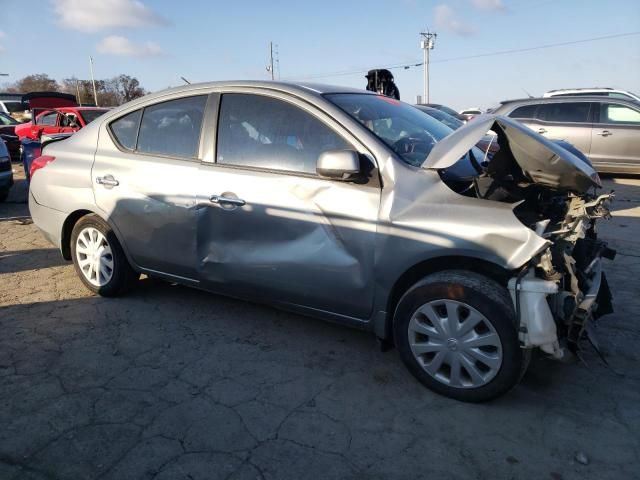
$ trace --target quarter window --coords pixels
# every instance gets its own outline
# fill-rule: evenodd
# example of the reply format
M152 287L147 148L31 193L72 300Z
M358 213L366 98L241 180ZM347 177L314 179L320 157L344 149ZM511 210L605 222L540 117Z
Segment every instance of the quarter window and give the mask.
M600 104L600 123L609 123L640 124L640 112L623 105L615 104Z
M526 105L517 108L508 115L512 118L523 119L531 119L535 118L535 113L538 105Z
M135 150L137 136L142 110L136 110L116 120L110 124L111 131L117 142L123 147L130 150Z
M315 173L317 159L323 151L352 148L348 143L322 122L300 108L283 101L263 96L247 94L223 94L221 103L219 121L217 163L305 173Z
M553 122L561 122L584 123L588 122L590 106L590 102L576 102L574 103L552 103L539 105L538 117L542 120Z
M207 97L204 95L177 99L156 104L145 108L140 127L137 146L138 152L190 158L196 157L198 152L201 128Z

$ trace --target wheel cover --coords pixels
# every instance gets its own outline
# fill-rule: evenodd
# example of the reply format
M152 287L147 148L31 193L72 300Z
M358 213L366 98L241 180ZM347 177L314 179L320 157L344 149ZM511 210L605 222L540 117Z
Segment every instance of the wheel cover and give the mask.
M101 287L107 284L112 278L114 269L114 261L111 248L105 237L100 231L93 227L86 227L80 231L76 241L76 257L79 268L86 280L93 285L97 287Z
M487 384L494 378L501 368L503 357L501 341L495 329L489 320L476 309L465 303L448 299L430 301L418 308L414 313L409 323L408 330L409 344L414 357L425 372L438 381L448 386L456 388L477 388Z

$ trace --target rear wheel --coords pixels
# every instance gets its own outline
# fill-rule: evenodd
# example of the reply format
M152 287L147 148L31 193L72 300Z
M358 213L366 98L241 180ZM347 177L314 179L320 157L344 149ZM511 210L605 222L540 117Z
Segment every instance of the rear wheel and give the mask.
M74 226L71 237L71 252L75 270L86 287L93 292L105 296L116 296L127 290L139 278L139 274L132 269L111 227L103 220L94 213L81 218Z
M505 288L489 278L471 272L461 271L445 271L429 275L409 289L401 299L396 312L394 326L395 341L403 361L414 376L425 385L436 392L462 401L477 402L490 400L507 392L517 384L526 370L530 352L521 349L519 345L515 316L509 295Z

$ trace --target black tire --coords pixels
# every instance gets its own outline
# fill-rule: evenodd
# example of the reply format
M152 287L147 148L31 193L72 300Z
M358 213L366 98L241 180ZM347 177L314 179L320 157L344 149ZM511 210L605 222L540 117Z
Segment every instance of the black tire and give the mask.
M431 274L412 286L399 301L394 318L394 340L403 361L411 373L423 384L432 390L445 396L466 402L483 402L501 396L516 386L524 374L528 365L531 351L520 348L514 310L509 294L505 287L486 277L472 272L460 270L450 270ZM411 350L409 324L415 312L427 302L446 299L462 302L476 310L489 322L500 339L502 360L499 369L493 378L482 386L465 388L455 387L444 383L427 372L418 361Z
M134 271L130 265L123 250L110 226L101 218L97 215L93 214L88 214L77 221L72 231L70 248L72 258L76 272L85 286L89 290L102 296L109 297L117 296L123 294L133 286L139 278L139 273ZM80 267L76 248L78 237L86 228L93 228L99 231L105 238L111 250L111 255L113 262L113 267L111 277L104 285L97 286L91 283Z

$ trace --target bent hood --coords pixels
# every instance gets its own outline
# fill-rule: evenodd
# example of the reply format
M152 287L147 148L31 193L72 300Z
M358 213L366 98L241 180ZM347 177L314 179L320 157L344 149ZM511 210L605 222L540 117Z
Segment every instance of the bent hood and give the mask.
M601 187L600 180L591 164L560 145L551 141L520 123L504 116L492 115L483 115L477 117L435 144L433 148L423 163L421 168L439 170L451 167L480 141L489 130L496 131L501 150L507 152L519 166L531 182L554 188L574 191L582 193L592 187Z

